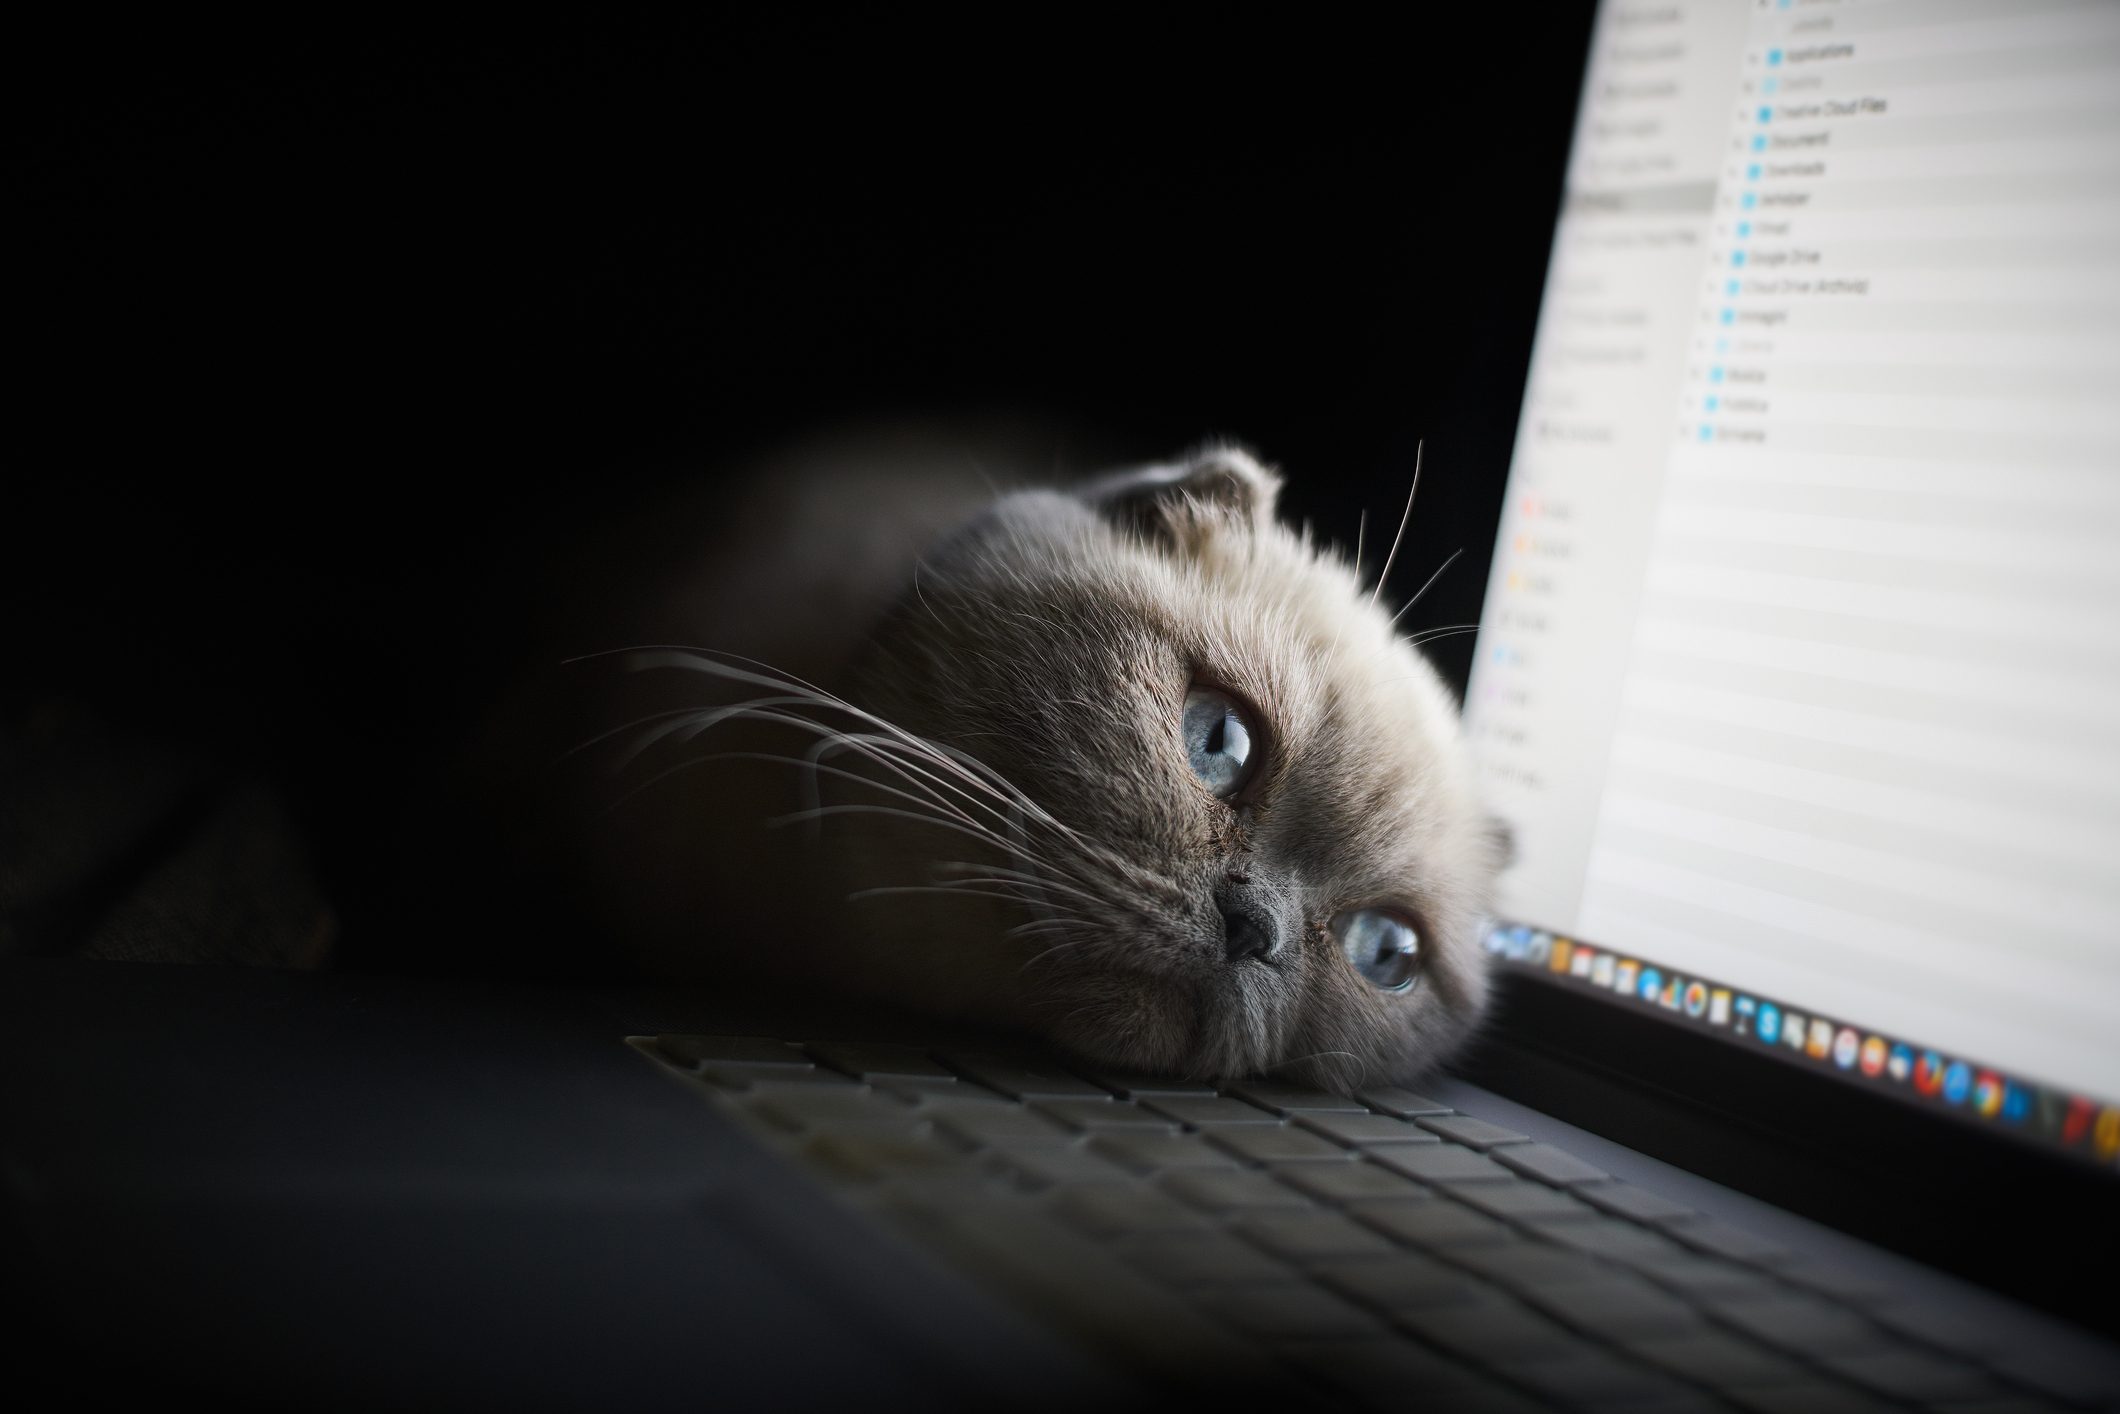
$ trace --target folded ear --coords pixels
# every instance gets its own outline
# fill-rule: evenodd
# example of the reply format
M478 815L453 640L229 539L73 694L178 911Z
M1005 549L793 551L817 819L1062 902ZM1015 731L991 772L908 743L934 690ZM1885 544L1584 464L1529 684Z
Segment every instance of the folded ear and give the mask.
M1173 462L1117 472L1087 483L1078 493L1114 523L1164 541L1179 549L1191 549L1219 529L1260 530L1270 523L1282 479L1240 447L1217 444Z

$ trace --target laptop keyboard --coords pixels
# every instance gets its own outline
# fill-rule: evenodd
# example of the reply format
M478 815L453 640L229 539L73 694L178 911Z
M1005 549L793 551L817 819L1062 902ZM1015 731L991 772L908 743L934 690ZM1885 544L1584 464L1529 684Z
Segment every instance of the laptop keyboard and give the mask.
M1204 1083L1064 1067L1048 1058L746 1037L664 1036L631 1043L708 1091L721 1106L838 1192L1084 1337L1181 1377L1187 1362L1270 1359L1336 1402L1457 1409L1855 1411L1921 1408L1992 1411L2114 1407L2120 1393L2091 1373L2032 1358L1852 1272L1821 1266L1774 1242L1617 1179L1563 1150L1393 1086L1343 1096L1265 1082Z

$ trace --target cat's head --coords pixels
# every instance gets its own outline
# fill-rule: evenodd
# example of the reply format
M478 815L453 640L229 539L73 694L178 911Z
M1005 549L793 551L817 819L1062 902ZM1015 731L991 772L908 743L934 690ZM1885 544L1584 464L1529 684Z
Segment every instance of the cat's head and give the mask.
M1506 839L1479 806L1451 695L1347 563L1274 521L1279 479L1243 451L1216 447L1173 464L1113 476L1075 490L1009 494L927 556L915 585L878 633L867 690L882 714L947 749L964 773L938 767L962 827L954 860L946 885L967 897L920 910L921 927L955 935L939 941L1048 1037L1103 1062L1161 1072L1273 1075L1346 1085L1412 1073L1463 1037L1478 1020L1488 991L1478 926Z

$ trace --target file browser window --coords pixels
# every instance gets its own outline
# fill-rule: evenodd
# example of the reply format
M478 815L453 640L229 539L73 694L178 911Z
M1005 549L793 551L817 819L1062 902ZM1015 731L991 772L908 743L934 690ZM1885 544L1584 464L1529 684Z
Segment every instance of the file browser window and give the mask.
M1491 947L1582 984L1675 1008L1683 1017L1996 1122L2071 1131L2096 1156L2120 1154L2120 1110L2090 1114L2120 1095L2120 337L2120 6L1973 0L1616 0L1598 23L1466 710L1492 800L1520 836Z

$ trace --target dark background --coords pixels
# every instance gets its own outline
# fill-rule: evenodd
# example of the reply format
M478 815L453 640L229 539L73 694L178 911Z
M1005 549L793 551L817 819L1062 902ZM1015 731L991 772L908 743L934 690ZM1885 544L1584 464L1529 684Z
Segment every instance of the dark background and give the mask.
M437 887L504 903L473 838L460 866L406 863L434 842L415 823L483 707L536 642L527 611L545 570L600 519L798 436L883 418L1021 416L1056 428L1055 461L1163 456L1211 434L1240 437L1290 475L1289 512L1350 541L1366 508L1374 566L1425 437L1428 471L1393 586L1407 594L1454 548L1468 553L1406 622L1416 628L1476 619L1587 44L1589 6L1414 8L1382 30L1260 21L715 18L681 28L310 32L183 28L58 35L21 49L33 110L16 279L20 450L6 479L2 709L14 720L55 703L269 781L288 804L343 926L341 956L357 965L446 967ZM1440 641L1433 656L1461 685L1471 639Z

